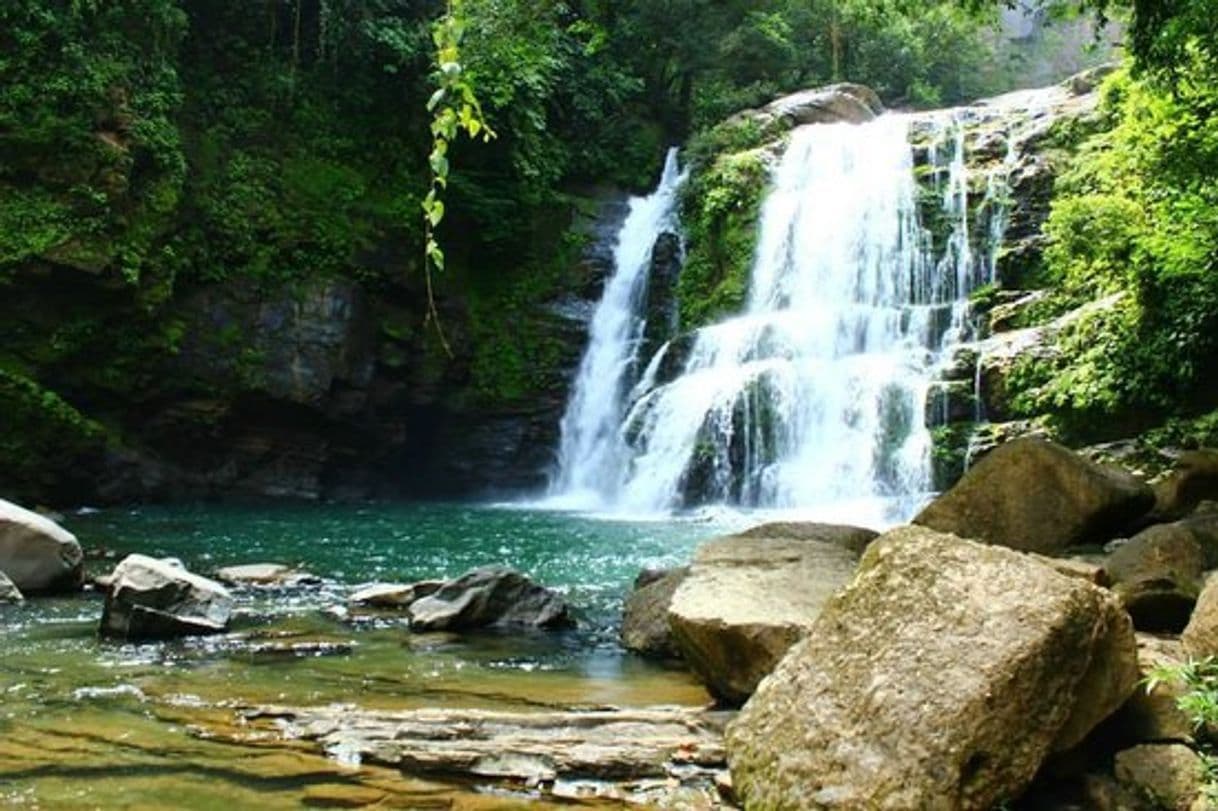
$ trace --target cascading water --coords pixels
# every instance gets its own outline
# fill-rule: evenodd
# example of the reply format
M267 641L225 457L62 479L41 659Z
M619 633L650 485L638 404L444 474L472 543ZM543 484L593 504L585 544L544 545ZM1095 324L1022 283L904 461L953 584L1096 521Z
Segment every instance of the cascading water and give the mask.
M630 454L620 432L627 395L635 384L645 323L643 310L653 246L662 232L676 230L676 198L684 178L679 168L677 148L669 150L658 189L648 197L631 199L630 210L618 236L614 257L615 269L591 321L589 345L583 357L562 423L557 472L550 486L552 503L579 508L601 508L615 491Z
M928 257L928 237L919 224L907 120L890 115L864 125L816 125L796 130L774 177L773 188L765 202L748 306L742 316L699 331L681 375L639 397L627 417L625 430L636 452L620 493L621 502L632 509L667 509L684 503L715 501L768 507L835 508L869 499L919 494L929 489L929 436L924 427L923 410L934 349L942 337L938 275Z
M661 230L674 227L674 200L680 181L672 154L661 187L651 198L635 201L618 246L617 269L593 322L591 339L562 428L561 464L552 492L560 504L640 513L711 503L795 510L814 518L880 525L909 518L931 491L931 436L926 405L935 370L953 346L971 337L968 294L994 278L995 254L1006 224L1006 180L1013 166L1011 143L984 177L971 176L965 161L965 113L947 111L921 116L886 115L865 124L817 124L793 130L763 207L747 305L741 315L672 341L650 359L637 357L644 316L641 307L650 247ZM914 133L928 146L915 173Z

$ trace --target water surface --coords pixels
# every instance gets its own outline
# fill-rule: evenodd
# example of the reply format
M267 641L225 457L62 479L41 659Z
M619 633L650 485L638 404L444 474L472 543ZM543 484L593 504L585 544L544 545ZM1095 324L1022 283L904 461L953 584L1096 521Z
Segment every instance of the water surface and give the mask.
M442 706L515 709L705 703L708 696L687 674L652 664L622 651L615 640L621 599L640 568L682 564L699 541L725 530L724 520L608 521L578 515L520 509L451 505L300 506L240 507L210 505L113 510L68 516L64 521L86 548L90 573L106 572L128 552L180 558L191 570L207 575L221 566L255 562L293 563L324 579L318 587L241 590L231 634L140 646L100 640L94 635L103 600L96 592L0 609L0 804L48 808L200 808L332 806L378 802L386 808L513 808L521 800L422 780L395 771L356 766L277 742L237 744L215 740L209 731L232 725L234 707L257 704L319 705L342 703L390 709ZM581 615L579 630L557 634L414 635L395 614L363 614L346 609L346 598L358 584L453 576L490 562L511 564L563 593Z

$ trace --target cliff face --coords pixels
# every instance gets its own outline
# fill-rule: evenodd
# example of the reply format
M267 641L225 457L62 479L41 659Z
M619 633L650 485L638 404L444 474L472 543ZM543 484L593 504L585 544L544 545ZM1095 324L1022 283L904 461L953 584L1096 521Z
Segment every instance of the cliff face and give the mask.
M0 308L0 330L9 362L0 378L0 395L9 416L0 435L8 464L0 472L0 490L11 496L53 503L225 497L331 498L456 496L539 487L547 475L570 376L580 356L591 308L612 262L612 242L624 213L624 195L604 191L561 213L565 223L536 238L554 257L540 273L531 265L504 268L497 287L470 284L458 295L449 291L465 281L460 266L441 285L441 322L453 351L447 355L424 320L422 280L410 277L392 288L324 274L283 284L223 283L186 288L150 316L120 281L45 261L8 281Z

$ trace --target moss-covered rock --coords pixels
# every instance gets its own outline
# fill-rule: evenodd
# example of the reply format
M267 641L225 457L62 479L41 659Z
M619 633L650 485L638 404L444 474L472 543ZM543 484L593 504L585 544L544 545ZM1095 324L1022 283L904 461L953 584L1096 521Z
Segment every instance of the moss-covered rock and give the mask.
M710 164L695 171L683 195L682 214L687 236L687 256L678 286L679 324L684 331L704 326L742 308L745 303L758 235L760 211L769 182L773 153L768 147L716 156Z

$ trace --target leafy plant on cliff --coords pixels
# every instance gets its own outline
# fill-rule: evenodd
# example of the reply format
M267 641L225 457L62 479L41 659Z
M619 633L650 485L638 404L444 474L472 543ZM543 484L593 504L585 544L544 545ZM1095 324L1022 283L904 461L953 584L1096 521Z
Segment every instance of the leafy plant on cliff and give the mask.
M740 308L745 301L756 242L762 200L769 183L769 159L766 150L757 149L744 152L723 154L692 177L684 194L682 213L687 235L687 257L678 284L679 321L682 329L692 329L704 325Z
M1105 102L1117 122L1111 131L1094 136L1084 143L1077 166L1060 179L1047 227L1047 271L1063 295L1082 301L1114 293L1125 294L1119 304L1076 325L1059 340L1059 353L1039 366L1021 386L1026 411L1056 413L1073 423L1079 435L1097 434L1097 426L1131 421L1149 423L1161 416L1212 403L1218 394L1212 384L1218 364L1218 172L1218 74L1198 50L1187 65L1178 65L1170 88L1152 79L1118 75L1105 86Z

